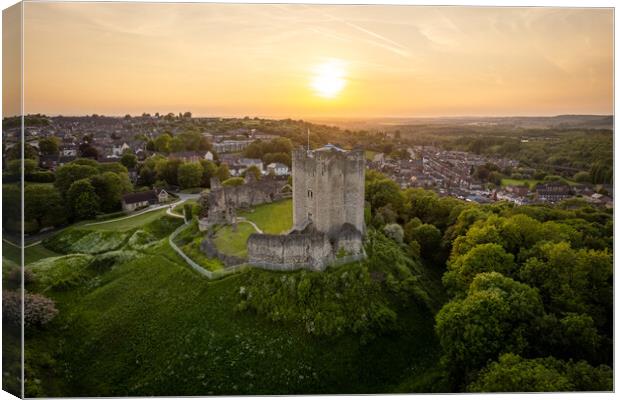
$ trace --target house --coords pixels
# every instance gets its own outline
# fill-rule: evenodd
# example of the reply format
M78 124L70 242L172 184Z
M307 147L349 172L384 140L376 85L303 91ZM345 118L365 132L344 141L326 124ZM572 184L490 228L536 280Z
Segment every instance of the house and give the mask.
M250 145L249 144L253 142L253 140L224 140L223 142L213 144L214 149L217 153L238 152L243 150Z
M267 169L268 173L272 173L277 176L284 176L289 175L289 169L287 165L280 163L271 163L267 165Z
M125 142L119 143L112 144L111 155L118 157L122 156L123 153L127 150L131 150L131 147Z
M519 186L508 186L506 187L506 191L520 197L526 197L530 190L528 186L526 185L521 185Z
M133 211L139 208L147 207L151 205L162 203L166 202L169 197L168 193L163 189L155 189L141 192L131 193L124 195L122 199L122 207L124 211Z
M39 163L42 168L48 169L52 171L56 170L56 168L75 160L76 156L51 155L50 155L43 155L39 157Z
M567 183L559 181L547 183L541 183L537 184L535 190L537 197L540 201L547 202L556 202L564 200L572 197L571 188Z
M238 164L228 165L230 175L234 177L242 176L242 175L248 167L241 165Z
M210 151L206 152L194 151L181 151L179 152L174 152L169 154L169 159L174 159L181 160L185 162L198 162L201 160L208 160L208 154L211 154L211 158L214 155Z
M240 158L237 163L248 168L252 166L256 166L262 173L263 169L263 164L262 160L258 159L246 158Z
M77 156L78 148L74 143L70 143L72 144L68 144L60 146L60 154L63 156L75 157Z
M214 159L214 155L211 151L207 151L204 156L204 159L209 161L213 161Z

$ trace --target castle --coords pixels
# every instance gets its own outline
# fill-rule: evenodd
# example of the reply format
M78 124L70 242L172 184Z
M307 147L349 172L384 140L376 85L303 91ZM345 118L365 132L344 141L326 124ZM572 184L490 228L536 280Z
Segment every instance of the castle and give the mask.
M283 270L305 268L321 271L329 265L359 260L364 257L363 236L365 231L364 218L364 192L365 158L363 150L346 151L329 144L321 148L314 150L297 149L293 153L292 161L293 187L293 228L285 235L251 234L247 243L249 264L263 268Z

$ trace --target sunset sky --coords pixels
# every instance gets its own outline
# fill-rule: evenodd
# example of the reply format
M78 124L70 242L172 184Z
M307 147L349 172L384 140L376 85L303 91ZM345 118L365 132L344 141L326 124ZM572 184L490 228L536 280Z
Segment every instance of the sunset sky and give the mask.
M109 114L114 115L192 111L195 116L256 116L300 118L321 117L348 117L502 115L613 114L613 13L611 9L494 8L383 6L336 6L203 4L25 3L25 112L58 115Z

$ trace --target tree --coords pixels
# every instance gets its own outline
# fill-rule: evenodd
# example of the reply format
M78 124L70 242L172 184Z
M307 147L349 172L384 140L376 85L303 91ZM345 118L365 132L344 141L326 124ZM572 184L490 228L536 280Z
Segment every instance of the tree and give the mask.
M53 136L49 136L39 140L39 150L41 154L48 155L55 155L59 153L59 148L60 142L59 138Z
M443 349L445 365L450 366L452 374L456 379L466 377L486 364L487 360L495 358L505 352L513 352L519 354L527 348L529 342L536 334L536 321L543 316L543 305L537 291L527 285L515 281L496 272L477 274L469 288L466 297L450 301L436 314L436 331Z
M397 242L398 243L403 243L403 239L404 235L403 229L400 225L393 223L391 224L386 225L383 229L385 235L389 238Z
M80 157L88 158L97 159L99 155L97 149L90 144L86 142L83 143L79 145L79 153Z
M124 166L129 170L134 169L137 165L138 160L137 159L136 155L133 154L129 152L127 152L123 154L121 158L120 163Z
M575 174L573 178L576 182L583 183L589 183L591 180L590 173L585 171L580 171Z
M13 146L6 151L6 156L7 160L22 159L21 150L22 146L21 147L21 142ZM30 144L26 143L24 146L24 152L23 159L29 159L38 160L38 151Z
M412 239L419 243L421 250L421 255L426 258L430 259L432 255L436 254L440 249L442 235L440 230L431 224L422 224L412 229Z
M77 219L87 219L92 218L99 212L100 200L95 191L95 189L92 185L89 179L79 179L72 184L67 193L67 200L72 212L73 217Z
M388 205L395 211L397 212L401 210L403 206L403 196L399 187L395 182L389 179L378 179L380 180L372 181L366 185L366 197L370 203L373 212L381 207Z
M444 284L452 293L465 292L473 279L479 274L485 272L498 272L509 277L513 273L514 265L514 256L506 252L501 245L493 243L478 244L465 254L457 257L448 263L448 272L445 273L443 279Z
M181 187L185 189L186 188L199 187L201 183L202 179L203 171L201 164L196 162L197 163L187 163L181 164L178 168L178 182Z
M23 163L21 159L16 159L8 162L7 168L7 172L11 175L15 177L21 177L22 169L22 165L23 167L24 176L26 177L32 174L37 168L37 161L30 159L23 159Z
M15 221L20 221L21 219L22 200L21 191L19 184L2 184L2 191L3 226L8 227L7 221L11 219Z
M253 165L249 167L244 171L244 177L248 175L249 174L251 174L255 181L256 181L260 180L261 176L261 172L259 168L255 165Z
M222 182L223 182L229 178L230 176L229 170L227 165L226 164L222 164L216 169L215 173L215 177L219 179L221 183Z
M111 212L119 210L121 206L122 195L130 191L131 189L131 184L126 176L116 174L112 172L104 172L104 173L91 177L90 181L95 190L96 194L100 200L100 209L104 212Z
M172 141L172 137L169 133L165 133L156 137L154 141L155 148L156 150L161 152L166 153L170 152L170 146Z
M288 166L290 168L292 164L292 161L290 153L279 152L277 153L268 153L263 156L262 159L265 164L277 163L281 163Z
M27 221L35 220L39 229L48 226L56 225L64 222L66 218L66 213L62 197L56 188L47 185L33 184L28 184L24 190L24 219Z
M558 360L552 357L532 359L526 359L511 353L501 355L498 361L490 363L487 367L483 369L477 378L467 389L471 392L517 392L582 391L611 391L613 387L613 372L606 364L595 368L583 361L577 362Z
M181 137L177 136L174 136L170 142L169 149L170 152L180 152L186 150L185 143Z
M200 160L200 164L202 165L203 171L202 179L201 184L202 187L210 187L210 180L215 174L217 169L217 165L212 161L206 160Z
M60 167L56 170L56 179L54 184L61 194L61 195L65 196L70 187L75 181L93 176L99 173L98 169L94 167L86 165L82 165L72 162L73 163L66 164Z
M165 181L170 185L178 185L178 169L182 162L181 160L177 159L165 160L167 159L161 159L156 162L156 166L157 176L159 180Z

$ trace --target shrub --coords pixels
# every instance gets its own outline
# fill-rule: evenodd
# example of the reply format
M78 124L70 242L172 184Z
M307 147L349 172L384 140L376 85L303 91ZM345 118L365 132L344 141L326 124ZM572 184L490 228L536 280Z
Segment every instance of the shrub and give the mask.
M58 313L54 301L40 294L33 294L25 291L24 298L24 322L25 328L39 327L44 325L51 321ZM3 318L8 322L17 326L21 325L21 295L19 291L3 291Z

